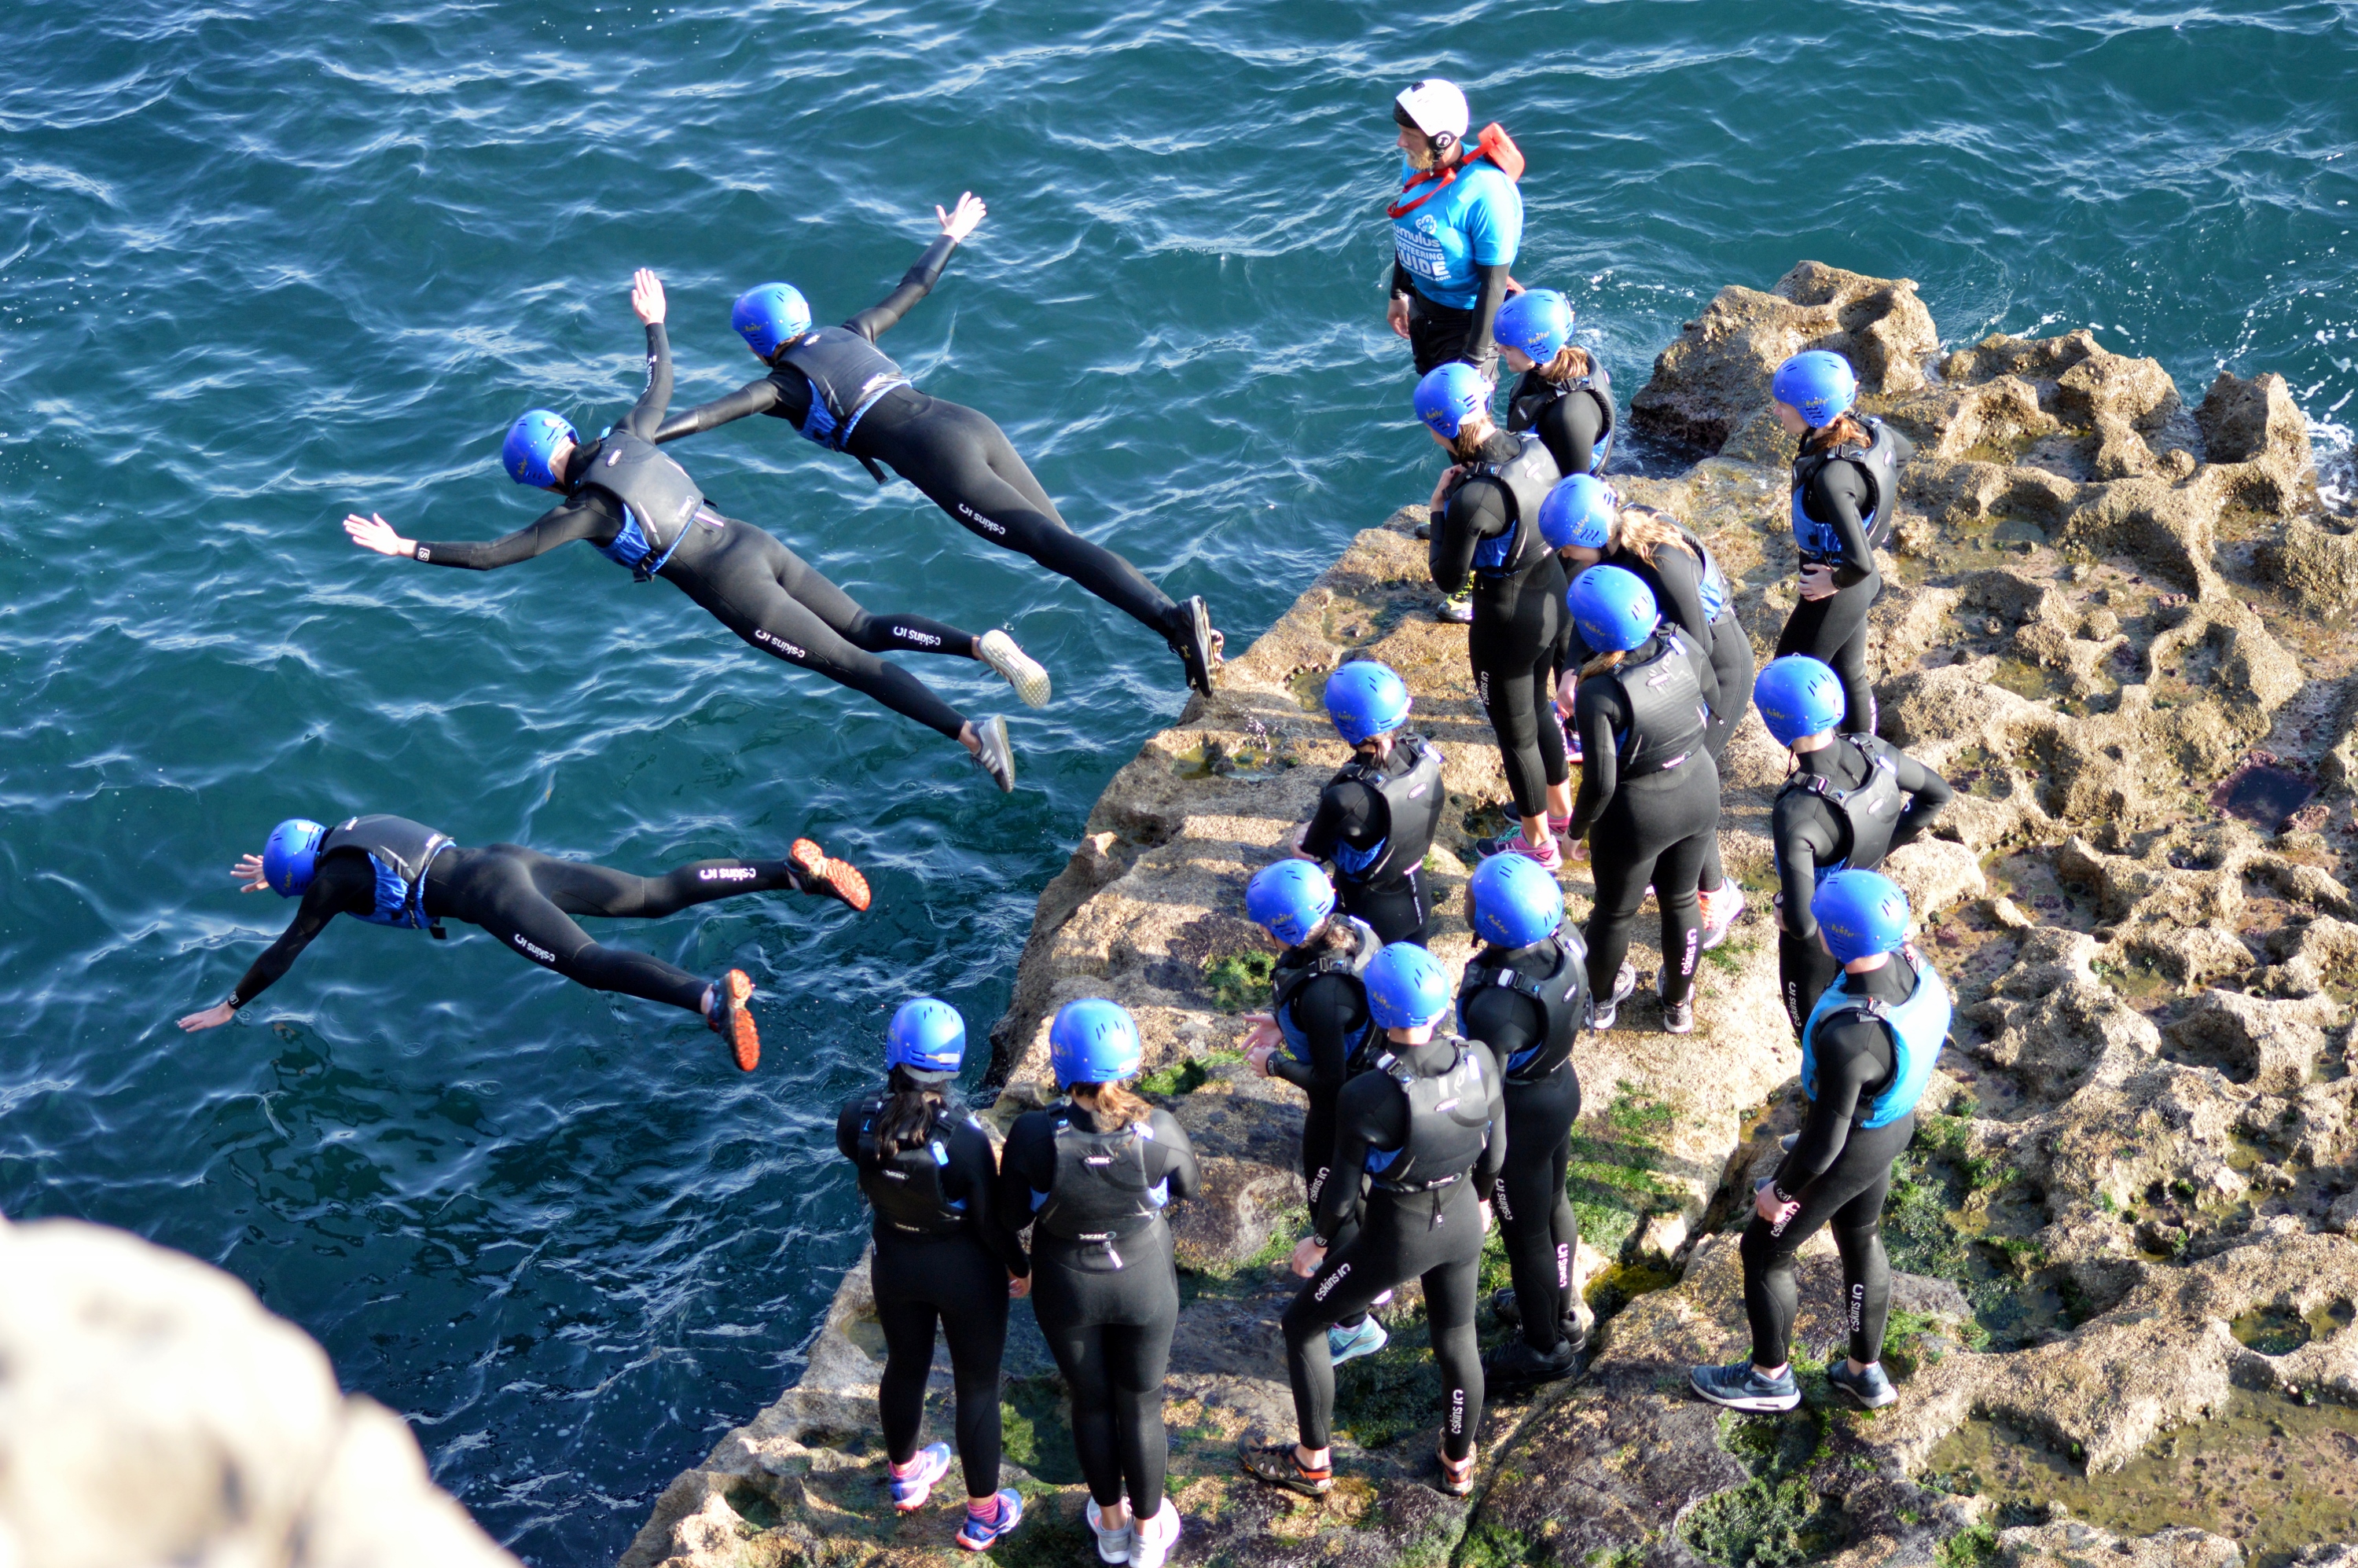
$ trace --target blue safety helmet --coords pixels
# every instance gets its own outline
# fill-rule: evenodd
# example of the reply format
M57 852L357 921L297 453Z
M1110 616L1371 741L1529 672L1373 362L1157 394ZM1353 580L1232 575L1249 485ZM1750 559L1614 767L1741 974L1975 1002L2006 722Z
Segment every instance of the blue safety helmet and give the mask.
M1545 543L1552 549L1576 547L1603 550L1610 542L1619 503L1617 493L1606 482L1590 474L1576 474L1557 481L1543 499L1539 511L1539 525Z
M1850 408L1856 400L1856 380L1851 365L1841 355L1821 349L1794 354L1780 364L1772 382L1772 397L1797 409L1811 427L1823 427Z
M1420 945L1400 941L1383 947L1369 963L1363 976L1373 1022L1381 1028L1416 1028L1434 1023L1449 1011L1452 1000L1449 979L1440 962Z
M885 1054L888 1066L901 1068L921 1080L945 1078L955 1075L961 1069L966 1041L966 1027L960 1012L946 1002L930 997L917 997L903 1003L895 1013L887 1031Z
M308 819L293 818L281 822L268 837L263 853L264 878L272 890L283 896L297 896L307 889L315 875L319 847L328 830L321 824Z
M1292 858L1266 867L1253 876L1247 889L1246 908L1248 917L1290 946L1308 940L1336 907L1336 894L1326 874L1314 861Z
M1507 298L1497 310L1493 336L1501 346L1511 346L1543 366L1569 341L1576 315L1563 294L1554 290L1528 290Z
M1636 648L1654 633L1660 620L1658 602L1643 580L1631 572L1617 567L1596 566L1583 572L1567 589L1566 603L1581 637L1593 652L1623 651Z
M1481 862L1469 881L1474 931L1485 941L1508 949L1526 947L1553 934L1563 922L1564 905L1562 889L1554 875L1522 855L1501 853Z
M578 434L569 422L552 411L535 408L518 417L509 429L502 448L502 463L515 482L536 488L546 488L561 481L551 468L551 458L561 441L578 441Z
M1088 998L1070 1001L1060 1008L1050 1029L1052 1071L1058 1085L1114 1083L1136 1074L1142 1057L1142 1044L1133 1020L1124 1008L1107 999Z
M1357 746L1398 728L1407 719L1412 700L1402 679L1387 665L1371 660L1357 660L1342 665L1329 676L1324 690L1324 703L1336 731L1348 743Z
M768 283L744 292L733 303L730 323L758 357L768 362L781 346L810 330L811 313L806 297L793 286L782 283Z
M1845 692L1836 673L1823 662L1807 655L1789 654L1772 660L1756 678L1753 697L1765 724L1779 744L1789 748L1801 738L1833 730L1846 710Z
M1902 945L1910 917L1907 896L1892 880L1874 871L1847 870L1834 872L1818 886L1811 903L1811 913L1817 923L1829 954L1844 963L1896 950Z
M1455 439L1466 420L1476 412L1487 409L1490 389L1478 370L1464 362L1451 362L1428 372L1416 385L1413 402L1417 416L1444 439Z

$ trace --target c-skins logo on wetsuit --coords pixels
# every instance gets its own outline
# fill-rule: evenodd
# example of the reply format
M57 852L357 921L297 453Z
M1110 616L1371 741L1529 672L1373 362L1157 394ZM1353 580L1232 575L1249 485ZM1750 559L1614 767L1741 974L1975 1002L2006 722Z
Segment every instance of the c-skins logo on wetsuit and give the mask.
M730 882L754 881L758 873L752 868L737 867L702 868L697 874L700 881L725 881Z

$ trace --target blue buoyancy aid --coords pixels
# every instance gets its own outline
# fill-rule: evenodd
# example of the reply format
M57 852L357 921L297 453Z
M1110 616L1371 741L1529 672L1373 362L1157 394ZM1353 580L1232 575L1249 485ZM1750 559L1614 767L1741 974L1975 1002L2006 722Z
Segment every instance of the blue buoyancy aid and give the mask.
M445 935L438 924L429 919L422 905L427 871L437 853L454 843L450 837L410 819L383 814L355 816L327 832L317 851L322 857L340 849L359 849L367 854L375 876L373 911L359 917L370 923L398 927L429 929L438 938Z
M1797 457L1794 465L1790 508L1792 537L1805 563L1839 561L1844 554L1840 536L1833 524L1810 517L1803 501L1812 481L1831 462L1841 460L1855 464L1869 481L1870 504L1862 519L1869 549L1879 548L1889 542L1898 491L1898 447L1892 432L1879 419L1868 418L1871 441L1865 449L1848 442L1827 450Z
M1478 542L1472 559L1472 570L1485 575L1512 577L1546 552L1538 526L1539 509L1550 490L1562 476L1552 455L1537 435L1526 433L1514 437L1521 447L1516 456L1501 463L1476 463L1469 477L1488 477L1498 481L1509 496L1515 515L1507 530Z
M893 387L910 384L908 377L866 337L843 327L824 327L808 332L779 354L777 363L791 365L804 375L812 388L809 408L799 428L804 437L832 450L844 451L863 415Z
M1330 918L1342 923L1354 940L1348 951L1322 946L1315 957L1304 957L1301 948L1289 949L1273 968L1271 1012L1289 1054L1306 1065L1312 1061L1308 1037L1293 1017L1292 1000L1311 980L1326 974L1340 974L1364 989L1363 976L1368 963L1384 944L1364 921L1338 913ZM1346 1040L1347 1069L1356 1070L1361 1054L1375 1033L1371 1017Z
M1592 393L1602 410L1603 427L1592 445L1592 455L1588 471L1592 476L1604 472L1617 429L1612 397L1610 377L1593 349L1587 351L1590 373L1563 384L1547 381L1535 371L1526 373L1509 399L1507 428L1511 432L1532 430L1545 409L1561 399L1579 392Z
M1431 1191L1454 1184L1470 1173L1482 1157L1490 1135L1488 1091L1480 1067L1482 1054L1461 1037L1436 1035L1433 1042L1455 1047L1454 1060L1438 1073L1420 1074L1394 1051L1387 1049L1372 1065L1397 1082L1408 1105L1407 1130L1401 1146L1390 1151L1368 1150L1364 1165L1377 1189L1398 1195Z
M1338 880L1367 888L1385 887L1415 872L1422 864L1440 826L1446 801L1442 753L1438 746L1406 730L1396 730L1390 756L1381 761L1359 752L1337 772L1334 783L1356 782L1374 791L1384 803L1387 827L1373 846L1358 849L1338 843L1333 853Z
M1950 992L1931 967L1919 958L1911 946L1903 946L1896 957L1912 968L1917 981L1909 998L1895 1006L1848 993L1838 984L1824 990L1811 1012L1802 1031L1801 1084L1805 1095L1813 1098L1817 1080L1814 1044L1817 1031L1843 1014L1856 1013L1882 1023L1893 1042L1894 1067L1888 1086L1877 1095L1857 1124L1863 1130L1885 1127L1913 1110L1929 1083L1950 1027L1952 1007Z
M632 570L636 580L645 581L659 572L678 546L706 500L693 480L679 464L649 441L623 430L611 430L604 437L575 489L595 488L610 493L622 507L622 523L611 543L598 547L606 557Z

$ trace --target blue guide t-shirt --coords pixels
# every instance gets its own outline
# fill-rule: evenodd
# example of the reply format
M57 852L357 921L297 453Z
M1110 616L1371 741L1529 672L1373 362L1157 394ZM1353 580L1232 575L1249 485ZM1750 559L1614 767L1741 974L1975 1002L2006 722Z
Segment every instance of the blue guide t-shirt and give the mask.
M1396 256L1420 293L1435 303L1471 309L1478 297L1477 265L1511 265L1517 254L1522 223L1522 208L1518 189L1503 171L1486 159L1468 162L1447 186L1394 222ZM1429 182L1401 198L1410 200L1432 189ZM1402 180L1417 172L1403 159Z

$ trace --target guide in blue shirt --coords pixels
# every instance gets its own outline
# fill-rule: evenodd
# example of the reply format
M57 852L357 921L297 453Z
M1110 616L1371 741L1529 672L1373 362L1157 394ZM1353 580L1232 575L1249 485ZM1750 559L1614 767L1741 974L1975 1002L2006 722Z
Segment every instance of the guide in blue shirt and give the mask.
M1392 108L1404 160L1401 192L1387 210L1393 224L1395 254L1388 316L1393 330L1411 342L1419 376L1451 360L1463 360L1496 381L1493 326L1498 305L1517 287L1508 276L1520 244L1523 212L1516 183L1523 169L1522 157L1500 127L1487 124L1470 150L1464 143L1470 118L1466 98L1455 84L1434 77L1412 84L1399 94Z

